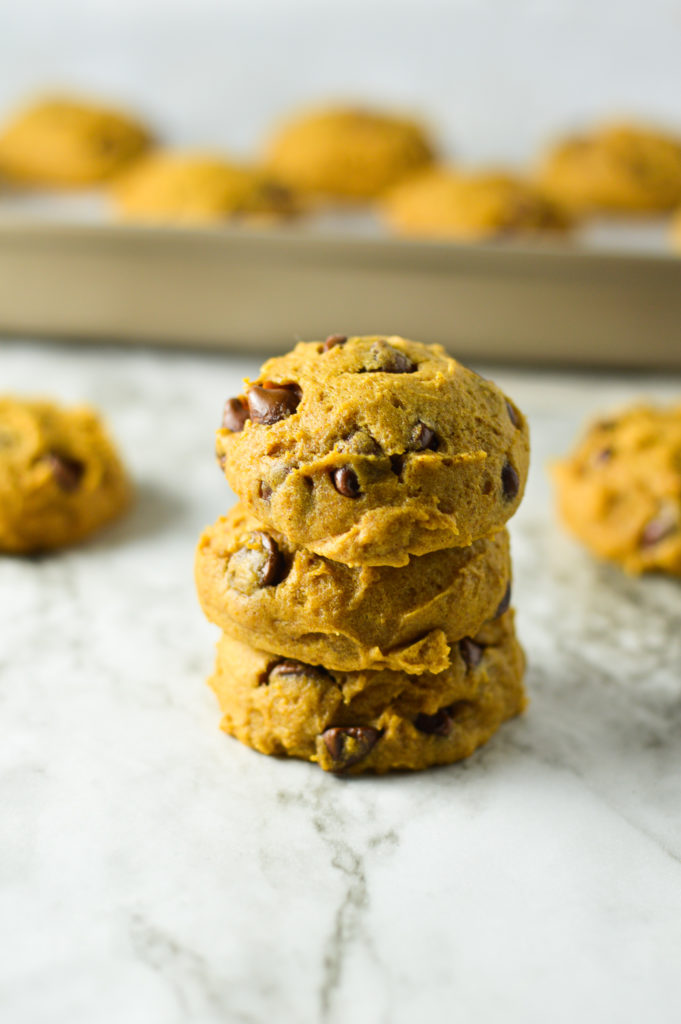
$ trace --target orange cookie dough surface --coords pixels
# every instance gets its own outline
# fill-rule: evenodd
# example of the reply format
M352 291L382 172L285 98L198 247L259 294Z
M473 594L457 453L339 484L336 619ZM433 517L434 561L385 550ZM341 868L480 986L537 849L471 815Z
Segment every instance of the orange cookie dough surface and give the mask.
M209 681L223 712L222 729L264 754L294 757L318 763L325 770L344 774L383 773L395 769L419 770L432 765L451 763L466 757L490 738L503 722L524 710L526 700L522 684L524 656L514 634L512 610L488 625L473 639L465 639L453 649L449 668L442 674L415 676L389 670L341 673L281 658L251 648L224 635L218 646L216 671Z
M514 235L536 235L565 231L569 226L569 218L563 208L532 184L514 176L498 173L465 174L443 168L433 168L400 184L387 195L383 204L383 213L389 225L401 234L458 239L464 241L482 240Z
M421 126L410 120L369 110L336 108L303 114L285 125L271 141L267 151L266 162L276 176L297 190L348 200L365 200L373 198L404 177L430 163L433 156L432 146Z
M681 404L667 408L634 406L592 424L571 454L554 468L560 516L570 531L598 557L612 561L633 573L655 570L681 576Z
M5 396L0 398L0 552L25 553L57 548L75 543L120 514L129 502L130 487L119 457L96 412L88 407L64 409L48 401L21 399Z
M406 567L350 567L294 546L280 533L266 531L240 504L203 533L196 554L197 592L206 617L235 639L263 650L344 671L387 668L413 674L442 671L449 667L450 643L474 634L508 601L511 571L507 530L478 541L468 548L452 548L413 558Z
M156 152L140 161L116 183L112 196L121 214L125 219L153 222L170 222L209 223L232 219L263 220L287 217L296 212L296 204L291 191L258 168L239 165L212 154L179 152Z
M228 480L249 510L266 526L287 536L292 543L348 565L407 565L410 556L450 547L464 547L501 529L521 502L530 454L526 420L497 387L448 356L440 346L428 346L396 337L359 337L344 339L334 336L323 342L299 343L291 354L266 362L256 382L246 382L245 394L229 400L217 438L217 453Z
M16 115L0 132L0 174L19 184L52 187L72 187L94 185L110 179L137 158L150 144L150 135L144 126L124 113L71 98L54 97L39 101Z
M627 213L645 213L664 212L681 204L681 140L640 125L625 123L604 126L589 134L568 139L548 153L539 171L539 182L546 191L567 207L582 212Z

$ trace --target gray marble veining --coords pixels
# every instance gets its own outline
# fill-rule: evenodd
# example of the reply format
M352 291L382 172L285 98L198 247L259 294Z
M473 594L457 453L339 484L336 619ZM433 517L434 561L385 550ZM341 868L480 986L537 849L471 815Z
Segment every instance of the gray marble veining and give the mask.
M106 411L138 483L138 499L130 516L79 549L43 559L0 559L0 1019L7 1024L170 1024L191 1021L393 1024L436 1017L465 1022L679 1021L681 1005L681 586L664 579L633 580L596 563L562 534L553 517L546 465L567 446L585 415L643 392L662 399L681 392L681 378L634 379L490 369L532 420L533 464L526 501L512 525L518 626L529 657L530 708L468 763L419 775L342 781L307 765L263 758L219 733L217 708L203 681L210 668L216 631L201 618L192 589L193 548L199 531L232 501L212 458L212 434L223 400L256 365L255 358L2 342L0 349L0 389L92 400Z

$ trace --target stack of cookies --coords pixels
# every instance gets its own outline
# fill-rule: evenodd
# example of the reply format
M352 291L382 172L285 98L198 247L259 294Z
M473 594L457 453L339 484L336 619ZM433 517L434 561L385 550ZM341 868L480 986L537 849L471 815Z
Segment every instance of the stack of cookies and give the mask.
M528 430L523 416L496 386L447 356L443 349L393 337L333 337L322 343L300 343L290 354L268 361L256 382L246 382L245 394L228 400L216 443L220 466L242 501L201 536L196 563L199 598L206 616L223 630L211 684L224 714L222 728L258 751L313 760L326 770L351 774L426 767L465 758L524 707L523 654L514 633L508 534L504 526L521 501L528 465Z

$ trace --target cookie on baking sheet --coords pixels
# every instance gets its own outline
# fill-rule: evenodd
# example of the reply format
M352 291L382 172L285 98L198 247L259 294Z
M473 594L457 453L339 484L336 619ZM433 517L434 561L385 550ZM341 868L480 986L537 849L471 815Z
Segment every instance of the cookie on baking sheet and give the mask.
M122 512L130 499L130 487L119 457L96 412L88 407L65 409L47 401L0 396L0 552L25 553L51 549L73 544Z
M267 530L239 504L202 534L196 554L196 582L203 613L230 636L254 647L305 662L347 671L388 668L414 674L443 671L449 666L450 642L475 634L510 597L510 556L507 530L465 548L452 548L412 558L406 567L349 567L292 545L283 534Z
M597 556L617 563L632 574L655 569L681 577L681 403L667 408L634 406L597 421L590 426L572 453L554 467L559 512L566 526Z
M197 152L155 152L139 162L115 184L112 195L121 215L128 220L163 222L217 222L236 218L261 219L288 217L296 212L296 202L290 189L274 180L272 176L257 168L237 164L217 155Z
M664 212L681 204L681 139L635 123L606 124L591 133L567 139L548 152L539 170L538 179L542 187L559 202L575 211L613 213L647 213Z
M345 673L315 667L255 650L224 635L219 643L215 673L209 681L223 712L222 729L262 753L299 758L316 762L327 771L357 774L364 772L384 773L392 769L416 770L465 758L490 738L503 722L524 710L526 700L522 684L524 656L514 634L512 610L485 627L474 639L466 638L453 648L450 666L443 674L414 676L388 670Z
M246 383L245 394L228 400L217 439L217 453L229 482L249 510L267 527L286 535L292 543L348 565L407 565L410 556L450 547L465 547L500 530L519 506L530 460L526 420L497 387L448 356L440 346L428 346L398 337L335 337L322 342L299 343L290 354L267 361L256 381Z
M346 200L365 200L375 197L402 178L430 163L433 158L433 147L423 128L412 120L373 110L338 107L304 113L285 124L271 141L267 149L266 162L278 178L303 193L315 193Z
M93 185L110 179L140 155L150 145L150 135L147 129L133 118L115 110L66 97L54 97L38 101L17 114L0 132L0 174L20 184L53 187L72 187Z
M469 240L481 240L517 235L540 235L564 231L569 227L570 219L564 209L533 184L513 175L491 172L468 173L437 167L410 178L389 192L383 201L383 213L388 225L401 234Z

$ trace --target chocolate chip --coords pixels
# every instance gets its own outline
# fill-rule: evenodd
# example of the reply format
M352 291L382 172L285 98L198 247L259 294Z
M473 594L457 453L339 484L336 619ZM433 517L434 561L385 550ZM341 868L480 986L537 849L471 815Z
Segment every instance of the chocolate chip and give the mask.
M645 548L652 547L659 543L678 529L678 524L671 514L667 514L663 513L649 521L642 532L641 539L641 547Z
M432 715L420 714L413 720L414 727L422 732L430 735L447 736L452 732L453 720L449 708L441 708Z
M249 418L249 411L242 398L229 398L226 402L224 408L222 422L222 427L233 432L238 432L242 431L246 422Z
M509 418L512 424L517 429L519 425L519 418L517 412L508 400L505 400L506 407Z
M356 472L349 466L345 465L331 472L331 476L334 487L340 494L351 499L355 499L359 497L361 493L359 482Z
M435 431L419 420L413 429L410 441L410 449L420 451L428 449L433 451L437 450L439 446L439 442Z
M279 385L266 382L263 386L255 385L249 389L247 398L250 417L254 423L269 425L273 424L295 413L302 396L300 389L296 384Z
M327 352L337 346L342 346L347 340L347 336L337 334L333 334L328 336L322 346L323 352Z
M505 592L497 609L493 619L497 619L507 612L510 606L511 598L511 584L509 581Z
M464 637L459 643L459 651L464 662L469 669L474 669L479 665L484 653L484 647L468 637ZM509 602L510 600L510 590L509 592Z
M323 667L319 666L312 666L293 659L285 659L275 664L269 671L268 676L268 681L275 677L303 677L318 679L328 679L329 675Z
M508 500L512 500L517 496L520 486L520 482L518 474L515 468L507 461L501 471L501 479L504 497Z
M613 449L610 447L606 447L595 453L592 459L592 465L596 466L603 465L610 461L613 455Z
M259 483L259 495L261 499L268 502L272 494L272 488L265 481L261 480Z
M405 354L382 340L374 343L371 348L366 364L363 368L363 372L380 372L398 374L415 372L417 368L416 364Z
M389 456L390 463L392 472L401 480L405 462L406 460L406 454L402 453L400 454L394 454Z
M249 594L260 588L277 585L282 580L285 569L285 562L275 541L264 531L254 531L249 534L244 543L230 558L227 570L227 584L242 593Z
M333 763L333 771L342 771L349 768L365 759L376 743L380 735L379 731L373 727L363 726L328 727L322 734L322 738Z
M55 452L49 452L46 457L55 481L60 489L68 494L77 490L85 471L85 466L83 462L70 456Z

